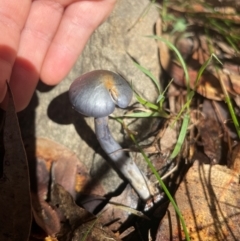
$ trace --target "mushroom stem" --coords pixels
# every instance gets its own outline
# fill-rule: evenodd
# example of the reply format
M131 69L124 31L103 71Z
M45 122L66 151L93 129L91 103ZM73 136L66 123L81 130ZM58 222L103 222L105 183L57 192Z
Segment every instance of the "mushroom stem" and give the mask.
M95 130L97 138L103 150L105 151L112 161L112 163L115 167L128 181L132 186L136 192L137 192L141 199L146 200L150 199L155 193L154 188L152 185L144 175L139 169L133 160L129 157L128 157L124 151L122 151L122 147L118 144L112 136L109 129L108 124L108 117L102 117L98 118L95 118Z

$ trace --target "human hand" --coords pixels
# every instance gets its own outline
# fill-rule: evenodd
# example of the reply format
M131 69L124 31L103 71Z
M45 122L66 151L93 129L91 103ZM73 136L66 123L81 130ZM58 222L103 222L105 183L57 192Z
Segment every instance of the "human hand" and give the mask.
M32 0L1 0L0 3L0 98L3 107L6 100L6 79L9 83L14 97L17 112L23 109L28 105L40 77L44 83L51 85L59 83L68 73L78 58L91 34L106 18L110 13L116 0Z

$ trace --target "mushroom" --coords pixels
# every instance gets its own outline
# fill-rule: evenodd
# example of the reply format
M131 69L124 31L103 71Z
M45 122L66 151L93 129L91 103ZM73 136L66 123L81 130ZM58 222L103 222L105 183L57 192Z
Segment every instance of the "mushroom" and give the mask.
M89 72L77 78L71 85L69 91L69 97L74 109L85 116L95 117L95 132L98 140L102 148L110 158L112 162L110 164L118 170L126 179L130 183L141 199L145 201L150 200L152 196L156 194L156 191L154 187L146 177L139 169L133 160L129 157L126 154L112 136L108 127L108 117L114 110L116 105L122 108L126 108L129 104L132 98L133 93L131 88L127 82L119 75L113 72L105 70L94 70L96 71Z

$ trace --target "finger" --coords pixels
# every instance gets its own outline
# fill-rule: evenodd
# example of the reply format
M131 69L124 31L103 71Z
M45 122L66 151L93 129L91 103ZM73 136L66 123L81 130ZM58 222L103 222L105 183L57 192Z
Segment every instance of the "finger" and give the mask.
M19 43L20 35L22 29L25 23L30 7L31 1L27 0L1 0L0 3L0 102L2 102L6 92L6 80L9 81L13 64L14 64Z
M46 83L51 85L59 83L69 72L76 61L79 55L82 51L87 41L91 34L96 28L109 14L114 6L115 0L109 0L107 1L84 1L76 2L67 7L65 11L59 27L57 32L50 46L44 61L41 72L40 76L42 81Z
M54 1L34 1L31 6L28 18L24 27L22 31L21 36L19 47L17 55L17 60L14 65L12 74L10 84L13 94L15 98L15 102L17 110L20 110L26 107L36 87L39 77L40 70L46 53L60 22L64 9L62 5L59 4Z

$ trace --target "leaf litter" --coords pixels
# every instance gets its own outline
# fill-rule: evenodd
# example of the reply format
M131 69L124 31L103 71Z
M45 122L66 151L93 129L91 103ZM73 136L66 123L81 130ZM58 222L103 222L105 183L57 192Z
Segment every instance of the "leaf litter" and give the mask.
M184 141L182 149L177 158L171 161L160 148L158 154L152 152L154 162L163 177L167 166L170 177L167 181L170 189L175 195L175 199L184 218L191 240L239 240L240 234L238 226L239 220L239 147L238 124L233 125L232 116L225 102L231 96L234 113L239 120L239 92L240 78L239 65L240 61L239 50L239 39L231 46L219 30L215 31L207 20L201 21L200 15L193 15L198 7L202 8L201 12L208 12L203 4L194 3L190 4L185 1L171 1L166 3L169 11L176 18L170 24L159 19L156 25L156 32L158 36L163 36L177 47L186 62L188 69L190 87L195 93L190 104L190 122L187 135ZM172 52L164 42L158 41L160 61L164 70L167 74L167 82L174 80L168 91L169 111L174 118L182 109L188 98L187 83L182 66ZM185 240L186 237L179 222L179 218L170 204L166 214L157 229L155 240ZM183 32L179 31L172 34L171 30L174 29L174 21L183 16L184 12L188 25ZM212 17L216 19L224 19L223 16L230 20L230 15L215 12ZM213 54L221 61L209 61L209 57ZM235 13L239 15L231 18L235 24L239 24L238 19L240 13ZM199 76L200 69L206 62L209 62L202 74ZM169 140L171 136L161 139L162 143ZM160 127L162 132L169 120L166 120L164 125ZM177 122L181 123L182 119L178 117ZM156 138L150 147L156 143ZM157 210L154 215L160 215ZM173 2L178 2L179 5L173 4ZM171 171L177 166L177 170ZM162 165L157 164L160 160ZM173 161L176 163L168 165Z
M138 204L138 198L136 194L130 187L123 192L120 196L110 199L109 204L96 216L92 213L97 206L106 201L105 192L98 182L92 183L87 169L76 156L76 155L65 147L55 142L45 138L38 138L36 141L36 155L32 150L27 148L28 157L31 164L36 163L36 180L33 175L32 183L35 183L31 191L33 208L33 215L36 223L44 232L43 234L37 230L32 230L31 240L70 240L99 240L120 240L120 234L114 234L111 230L117 232L123 223L130 217L131 213L140 216L144 216L141 212L134 210ZM85 209L79 206L85 207Z
M172 193L186 222L187 229L192 240L238 240L240 236L238 225L239 221L239 175L239 141L228 110L224 102L226 98L223 86L232 99L235 113L239 119L239 89L239 44L234 38L232 44L220 28L214 29L221 19L230 20L234 23L231 33L235 37L239 20L239 13L232 6L215 9L196 3L184 5L184 1L169 1L176 3L168 6L168 11L172 14L170 22L163 18L156 23L156 33L160 36L166 36L179 50L187 64L192 92L190 107L190 121L187 134L177 158L170 158L175 145L178 140L178 134L183 119L181 115L176 118L177 114L181 112L189 98L183 69L174 55L163 42L158 41L160 61L163 68L168 75L167 81L173 81L167 89L165 99L168 103L164 108L163 112L167 111L170 115L152 130L152 134L147 141L149 147L140 142L160 174L165 177L164 181ZM32 153L37 169L35 180L37 189L31 188L34 221L45 231L44 235L36 239L55 240L118 240L124 236L124 240L185 240L185 235L173 208L166 198L157 203L146 215L152 220L147 219L139 212L139 218L132 218L131 208L142 210L138 203L138 198L129 186L118 197L108 200L104 197L105 193L103 187L96 185L87 185L92 182L86 169L73 153L64 147L45 139L37 139L36 154ZM21 199L19 207L26 201L27 205L25 212L31 213L31 205L29 195L29 184L28 175L24 175L24 183L19 190ZM196 11L214 20L207 30L203 32L206 19L196 18ZM200 76L198 71L208 60L212 53L221 61L210 61L206 68ZM21 231L28 236L32 216L24 215L28 221L21 224L26 228ZM93 210L103 202L107 203L104 210L96 216L87 210ZM5 161L1 186L8 169ZM28 186L28 195L23 199L22 189L26 190ZM27 163L17 170L27 169ZM15 234L13 226L9 231L11 235ZM174 22L180 16L179 23ZM82 194L88 194L87 200ZM4 200L0 198L4 204L9 203ZM13 189L13 181L9 190ZM85 206L87 211L79 206ZM37 237L31 237L33 241ZM126 207L130 208L123 211Z

